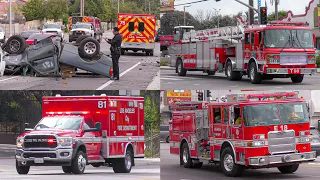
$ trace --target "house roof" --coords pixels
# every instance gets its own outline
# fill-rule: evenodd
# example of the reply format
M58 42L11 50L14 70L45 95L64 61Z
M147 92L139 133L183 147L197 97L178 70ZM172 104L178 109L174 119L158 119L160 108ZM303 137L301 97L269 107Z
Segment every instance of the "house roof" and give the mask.
M0 4L0 16L1 16L8 13L9 6L9 2L3 1L1 1ZM12 0L12 7L16 6L18 4L23 4L27 2L29 0Z

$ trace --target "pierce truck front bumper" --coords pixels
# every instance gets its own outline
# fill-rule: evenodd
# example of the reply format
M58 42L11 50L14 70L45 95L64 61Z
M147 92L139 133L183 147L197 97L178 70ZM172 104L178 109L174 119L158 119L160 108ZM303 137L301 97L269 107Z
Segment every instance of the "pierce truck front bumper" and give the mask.
M265 73L267 74L284 75L282 74L291 75L308 74L313 74L317 73L317 69L315 68L266 68Z
M284 164L297 163L301 163L310 161L314 161L316 158L316 153L314 150L313 152L297 153L285 154L277 155L261 156L248 158L249 167L250 166L270 166L280 164L278 165Z
M32 150L16 149L16 151L15 155L19 166L70 166L71 164L72 159L73 149L64 149L44 150Z

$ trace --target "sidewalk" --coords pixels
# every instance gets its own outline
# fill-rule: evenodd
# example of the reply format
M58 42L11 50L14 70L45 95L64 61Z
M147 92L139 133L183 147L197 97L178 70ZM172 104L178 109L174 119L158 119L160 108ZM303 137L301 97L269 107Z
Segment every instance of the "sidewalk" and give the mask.
M148 85L147 90L160 90L160 70L159 70L156 75L153 79L151 83Z

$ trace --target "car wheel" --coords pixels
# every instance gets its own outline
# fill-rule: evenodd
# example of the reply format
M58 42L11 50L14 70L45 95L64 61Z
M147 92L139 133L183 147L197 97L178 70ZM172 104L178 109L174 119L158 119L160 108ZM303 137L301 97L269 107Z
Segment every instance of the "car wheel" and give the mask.
M19 175L20 174L28 174L29 170L30 170L30 166L20 166L19 167L18 162L16 159L16 169Z
M71 166L62 166L62 169L64 173L71 173L72 171L72 170Z
M179 77L180 76L186 76L187 71L188 70L184 69L183 64L181 59L179 59L177 63L177 68L176 66Z
M98 41L93 38L89 37L81 41L80 45L79 46L79 55L83 58L92 58L97 56L100 52L100 45Z
M302 75L296 75L298 76L291 77L292 82L295 83L301 83L303 80L304 76Z
M24 52L26 48L26 42L24 38L19 35L15 35L11 36L8 40L6 44L6 49L5 49L8 53L13 54L20 54Z
M133 153L129 148L126 152L125 157L118 160L119 161L114 161L113 167L113 171L116 173L130 173L132 168L133 162Z
M170 142L170 138L169 135L166 139L166 143L169 143Z
M259 73L258 74L258 70L256 64L257 63L252 62L250 65L249 70L249 77L252 84L261 84L262 80L263 80L263 76Z

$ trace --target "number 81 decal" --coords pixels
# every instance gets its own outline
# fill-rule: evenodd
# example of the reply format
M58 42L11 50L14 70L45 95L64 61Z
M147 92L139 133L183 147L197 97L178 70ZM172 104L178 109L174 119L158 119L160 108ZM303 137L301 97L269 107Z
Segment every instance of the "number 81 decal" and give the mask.
M281 125L278 127L279 126L274 126L274 131L279 131L279 130L283 131L284 130L288 130L288 129L287 125Z

